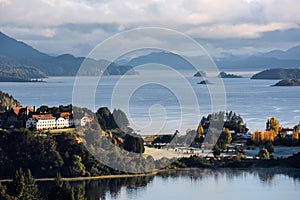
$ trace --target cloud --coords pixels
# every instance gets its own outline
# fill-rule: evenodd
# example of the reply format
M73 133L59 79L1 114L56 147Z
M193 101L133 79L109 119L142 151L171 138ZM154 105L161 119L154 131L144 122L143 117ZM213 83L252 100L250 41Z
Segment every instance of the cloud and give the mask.
M0 0L0 7L9 5L10 4L10 0Z
M233 38L256 38L261 37L262 34L266 32L276 31L278 30L282 31L295 28L299 28L299 25L291 23L272 23L270 24L261 25L253 24L237 24L239 25L226 24L211 26L196 27L187 31L187 33L195 37L210 38L220 39Z
M293 14L298 14L299 1L285 0L246 1L240 0L215 1L213 2L206 0L189 0L185 1L181 0L173 1L140 1L128 0L121 3L117 0L107 1L51 0L44 0L40 1L34 0L29 0L25 1L19 0L13 0L1 8L1 15L6 17L1 17L0 22L2 24L10 23L22 26L26 25L39 26L59 26L65 24L130 24L149 24L156 25L175 26L179 24L197 25L232 24L238 24L251 23L255 24L268 23L300 23L300 18ZM8 0L0 0L4 2L8 2Z
M284 32L294 29L298 29L300 24L300 17L298 9L300 6L300 1L296 0L217 0L213 1L207 0L161 0L149 1L127 0L121 2L117 0L30 0L0 0L0 26L1 30L15 37L20 35L20 39L25 38L28 42L36 41L36 44L41 45L38 40L52 39L52 43L61 42L61 46L70 45L67 49L73 49L73 47L80 47L83 42L87 42L89 46L104 39L109 36L115 33L137 27L152 26L171 28L189 35L196 38L221 40L230 39L257 39L261 38L268 33L279 31ZM68 34L66 37L61 34ZM70 44L73 38L73 45Z

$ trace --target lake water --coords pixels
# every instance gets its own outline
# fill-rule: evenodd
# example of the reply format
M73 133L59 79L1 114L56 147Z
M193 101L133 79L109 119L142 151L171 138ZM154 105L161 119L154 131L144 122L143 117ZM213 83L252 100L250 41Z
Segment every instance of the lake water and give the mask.
M72 184L83 184L86 189L86 194L89 200L149 200L172 199L176 200L187 199L204 199L217 200L222 199L241 200L239 199L248 200L260 199L269 200L283 200L281 199L294 200L299 199L300 193L300 171L288 169L266 169L244 170L240 170L220 169L216 170L206 169L193 169L189 170L168 172L157 176L124 178L120 179L111 179L93 180L81 182L72 182ZM42 187L46 183L41 183Z
M80 103L94 110L101 106L121 108L128 106L127 114L131 123L137 129L141 130L140 134L172 133L178 128L182 134L189 128L196 128L201 117L211 112L213 106L226 106L226 109L240 114L251 130L264 129L266 120L272 116L280 120L282 125L292 127L300 122L300 87L271 87L277 80L252 80L248 78L236 79L223 79L225 91L225 99L220 95L219 90L215 90L217 95L211 93L206 85L198 85L199 78L194 78L191 73L183 77L184 81L179 81L178 77L166 76L158 80L152 77L142 79L138 76L128 76L123 79L119 76L105 77L97 84L95 95L95 105L88 105L91 97L88 93L90 88L94 87L95 77L82 77L81 87L83 91ZM237 170L202 170L178 172L173 174L148 177L96 180L84 182L88 199L124 200L177 199L226 199L237 200L270 199L274 200L291 199L299 199L300 193L299 172L283 171L285 172L268 170L251 171ZM38 106L43 105L55 106L69 104L73 102L74 77L49 77L46 82L18 83L0 83L0 90L11 94L24 105ZM212 95L217 99L218 105L213 105ZM199 109L195 108L195 97L198 103ZM191 90L195 92L193 97ZM219 85L212 85L213 88ZM217 81L212 78L212 82Z
M188 74L184 77L184 81L179 80L178 77L166 76L162 78L145 80L145 77L135 76L126 76L126 79L119 76L103 77L96 87L95 97L95 105L89 105L89 95L82 94L81 104L94 110L102 106L107 106L110 108L120 108L126 111L132 126L142 134L167 133L173 133L177 128L183 135L188 128L195 129L202 116L212 112L213 98L217 99L216 111L219 106L225 106L227 110L231 110L241 115L251 131L265 128L265 124L267 119L273 116L278 119L283 126L292 127L300 122L300 87L269 87L278 81L274 80L250 80L249 78L233 79L223 79L225 94L225 99L220 95L213 96L206 85L198 85L199 78L192 77L192 74ZM47 105L54 106L70 104L75 100L72 98L74 86L74 77L50 77L44 82L20 83L0 83L0 90L10 94L20 101L22 105L29 105L34 106ZM92 77L83 77L81 81L84 91L89 91L93 84L97 78ZM220 87L213 85L209 87ZM199 105L199 109L195 108Z

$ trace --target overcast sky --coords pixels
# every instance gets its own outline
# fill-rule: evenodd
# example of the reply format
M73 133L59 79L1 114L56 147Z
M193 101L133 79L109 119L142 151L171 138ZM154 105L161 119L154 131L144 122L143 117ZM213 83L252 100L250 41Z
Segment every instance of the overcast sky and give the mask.
M117 33L137 27L160 27L173 29L188 35L200 42L212 55L219 55L225 53L244 54L275 49L286 49L300 44L300 0L294 0L179 0L156 0L152 1L132 0L127 1L113 0L9 0L0 0L0 30L10 36L23 41L44 52L56 54L71 53L78 56L85 55L99 43Z

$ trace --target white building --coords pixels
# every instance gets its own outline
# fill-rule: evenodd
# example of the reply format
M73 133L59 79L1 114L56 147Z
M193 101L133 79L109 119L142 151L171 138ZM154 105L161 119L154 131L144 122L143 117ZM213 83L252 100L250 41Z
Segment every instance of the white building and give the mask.
M63 112L59 114L61 115L56 119L56 128L65 128L70 127L74 125L74 121L69 112Z
M45 129L57 128L56 127L56 118L54 117L50 114L35 114L37 115L32 115L32 117L27 120L26 123L26 128L34 128L38 130Z
M89 123L93 121L93 118L92 118L88 116L83 116L85 117L82 117L80 121L80 125L84 127L86 124L86 123L90 122Z
M66 118L59 117L56 121L56 128L65 128L71 126L69 124L69 120L65 119Z

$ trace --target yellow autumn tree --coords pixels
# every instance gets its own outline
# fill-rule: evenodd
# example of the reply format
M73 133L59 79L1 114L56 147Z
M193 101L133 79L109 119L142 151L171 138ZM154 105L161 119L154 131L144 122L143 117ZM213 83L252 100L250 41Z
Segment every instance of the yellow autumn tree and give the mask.
M253 143L256 143L254 144L259 145L261 142L261 132L263 131L258 131L258 130L254 132L251 139L252 139Z
M199 125L197 129L197 137L203 136L204 134L204 130L202 126L203 125Z
M255 131L251 138L253 142L257 145L265 144L267 142L274 142L274 139L276 136L277 135L274 130L269 130L265 131Z
M267 127L268 129L266 130L274 130L276 134L278 134L280 129L280 124L278 120L276 120L273 116L271 119L270 117L269 123L269 127Z
M292 136L292 141L293 145L297 144L299 140L299 130L295 128L294 128Z
M264 143L266 138L265 137L265 133L263 131L259 131L259 133L260 143L258 144L263 144Z
M274 142L274 140L277 134L276 133L274 130L266 130L264 133L264 139L263 143L267 142L271 141L269 142Z

